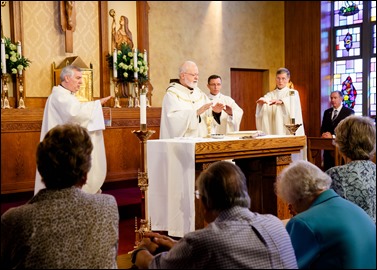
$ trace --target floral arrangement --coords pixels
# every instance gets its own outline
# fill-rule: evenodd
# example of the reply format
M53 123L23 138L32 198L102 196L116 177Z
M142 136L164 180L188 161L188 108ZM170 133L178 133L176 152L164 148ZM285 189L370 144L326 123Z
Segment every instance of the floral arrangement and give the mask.
M17 52L17 45L13 44L10 39L10 38L3 37L3 38L5 45L5 57L6 69L7 73L14 74L20 73L20 71L25 70L30 65L31 61L28 59L24 57ZM2 71L3 70L3 66L1 66Z
M148 81L148 67L146 62L144 58L144 54L139 52L137 55L137 67L134 66L134 54L131 47L127 43L122 43L120 50L117 51L116 67L117 71L117 75L118 81L122 83L127 82L134 82L135 78L134 77L134 72L138 72L138 80L141 85ZM114 62L113 55L109 54L107 56L107 60L110 68L114 68L113 67Z

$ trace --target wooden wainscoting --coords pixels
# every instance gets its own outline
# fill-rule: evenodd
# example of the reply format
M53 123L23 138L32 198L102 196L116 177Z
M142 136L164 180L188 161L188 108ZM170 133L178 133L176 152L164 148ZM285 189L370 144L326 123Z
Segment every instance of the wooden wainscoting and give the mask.
M43 108L34 108L30 109L1 109L1 194L33 191L34 187L36 168L36 160L35 156L37 144L39 143L40 134L43 112ZM140 143L137 137L131 132L140 129L140 111L138 108L104 108L104 112L107 116L110 109L111 111L112 123L104 131L104 135L107 163L107 174L105 183L133 180L137 179L140 159ZM159 133L161 108L152 108L147 108L147 121L148 129L155 130L155 133L149 139L159 139Z

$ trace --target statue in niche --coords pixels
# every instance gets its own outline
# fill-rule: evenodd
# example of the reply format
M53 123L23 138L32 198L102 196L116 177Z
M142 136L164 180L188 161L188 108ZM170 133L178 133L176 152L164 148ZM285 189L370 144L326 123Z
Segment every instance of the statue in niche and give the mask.
M128 18L125 16L120 16L119 24L119 28L117 31L116 28L115 11L116 10L112 9L109 11L109 15L113 18L112 25L112 34L111 49L113 52L115 48L119 49L121 48L121 44L123 43L127 44L132 48L134 47L132 39L132 34L130 30L129 29L128 22Z

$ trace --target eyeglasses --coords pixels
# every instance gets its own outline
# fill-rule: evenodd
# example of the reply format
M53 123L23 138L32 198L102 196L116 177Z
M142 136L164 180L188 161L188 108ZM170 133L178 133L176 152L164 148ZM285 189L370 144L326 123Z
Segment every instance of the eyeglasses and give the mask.
M195 77L199 76L199 73L194 73L196 74L190 73L185 72L185 74L191 75L191 76Z
M213 87L217 86L220 87L221 85L221 83L216 83L218 84L212 83L214 84L209 84L209 86Z
M201 196L199 192L199 190L197 190L194 192L196 199L200 199L200 195Z

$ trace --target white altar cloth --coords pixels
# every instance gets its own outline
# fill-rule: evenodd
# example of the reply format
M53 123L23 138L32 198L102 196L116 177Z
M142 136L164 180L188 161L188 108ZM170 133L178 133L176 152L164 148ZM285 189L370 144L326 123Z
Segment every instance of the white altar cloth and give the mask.
M226 136L222 139L202 138L192 138L186 137L171 139L147 140L147 147L148 194L147 204L149 217L145 217L151 221L151 229L154 231L167 231L169 236L182 237L187 233L195 230L195 143L200 142L211 141L240 140L240 137L231 137ZM291 135L269 135L256 138L271 138L291 136Z
M172 236L182 237L186 233L195 230L195 205L194 201L195 183L195 142L202 140L202 138L180 138L176 139L147 140L147 161L149 185L148 192L148 205L149 219L151 222L151 230L166 231Z

